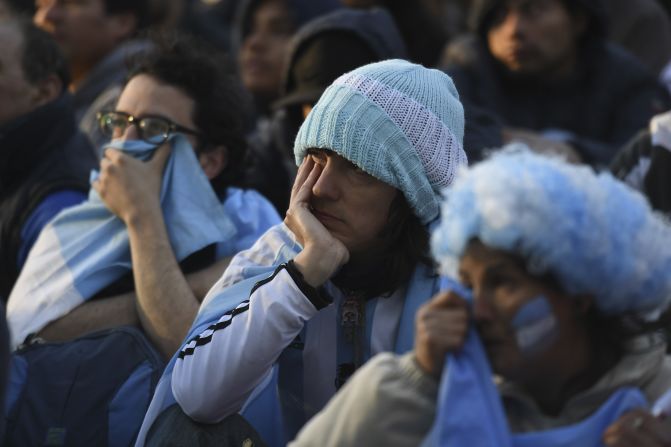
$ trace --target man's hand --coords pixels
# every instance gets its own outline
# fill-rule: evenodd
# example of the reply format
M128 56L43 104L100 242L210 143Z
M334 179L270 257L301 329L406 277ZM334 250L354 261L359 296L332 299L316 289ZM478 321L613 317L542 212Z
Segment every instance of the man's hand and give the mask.
M421 306L416 315L415 324L415 358L417 363L423 371L438 379L442 373L446 354L460 349L465 342L469 321L469 314L466 301L453 291L437 293L428 303Z
M165 144L156 150L151 160L144 162L115 149L106 149L100 165L100 176L92 185L110 211L116 215L128 225L135 220L148 213L160 212L160 191L164 167L170 154L171 145Z
M298 170L297 176L291 192L290 205L284 221L287 226L295 235L299 243L303 246L303 250L295 257L294 262L308 284L314 287L322 286L343 265L349 260L349 252L342 242L335 238L310 211L310 199L312 195L312 189L322 172L322 168L313 162L310 157L306 157Z
M508 143L517 142L525 144L533 151L542 154L553 154L562 156L567 162L577 164L581 163L582 159L576 150L571 146L562 142L548 139L537 133L528 130L505 128L503 131L503 139L504 143Z
M671 446L671 420L665 416L655 417L649 411L638 409L627 413L622 416L614 423L606 429L603 438L604 444L609 447L667 447Z

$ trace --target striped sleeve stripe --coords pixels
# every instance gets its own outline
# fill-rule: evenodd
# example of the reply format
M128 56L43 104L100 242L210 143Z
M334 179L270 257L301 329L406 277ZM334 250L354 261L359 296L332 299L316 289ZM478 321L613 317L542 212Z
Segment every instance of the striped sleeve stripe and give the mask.
M249 299L242 302L234 309L225 313L218 321L218 322L210 326L204 331L189 341L180 352L178 356L179 359L183 359L185 356L192 355L197 347L208 344L212 339L213 334L217 331L228 327L234 317L245 312L249 309ZM271 276L256 283L253 287L250 293L250 296L260 287L273 280L280 270L286 267L283 263L274 272Z
M217 323L210 326L202 333L191 340L179 353L178 358L182 359L188 355L192 355L196 347L204 345L210 342L214 333L218 330L223 329L229 326L234 316L241 314L249 309L249 299L241 303L234 309L226 313L222 317Z

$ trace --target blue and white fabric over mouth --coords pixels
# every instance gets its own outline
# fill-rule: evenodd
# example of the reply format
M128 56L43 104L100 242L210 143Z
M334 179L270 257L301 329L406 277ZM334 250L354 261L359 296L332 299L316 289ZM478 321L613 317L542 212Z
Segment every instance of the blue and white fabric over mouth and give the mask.
M128 236L124 223L107 209L94 189L90 189L88 200L82 204L62 211L41 233L30 253L8 301L7 314L12 339L11 346L15 349L30 334L37 332L50 322L62 317L132 269ZM209 245L230 239L236 235L235 226L226 214L202 169L188 140L179 134L171 138L172 151L164 170L160 199L169 238L178 261ZM148 159L157 147L144 142L118 140L106 145L128 152L141 159Z

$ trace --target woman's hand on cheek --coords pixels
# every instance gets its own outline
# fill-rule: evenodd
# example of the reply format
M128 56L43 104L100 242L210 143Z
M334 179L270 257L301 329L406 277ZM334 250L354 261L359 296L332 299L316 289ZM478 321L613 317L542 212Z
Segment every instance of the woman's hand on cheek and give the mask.
M349 260L349 252L342 242L335 238L314 215L310 210L310 200L312 196L312 189L322 172L322 167L306 157L299 168L295 182L292 188L290 204L285 217L284 222L304 248L294 259L295 264L307 282L314 287L322 286L343 265Z

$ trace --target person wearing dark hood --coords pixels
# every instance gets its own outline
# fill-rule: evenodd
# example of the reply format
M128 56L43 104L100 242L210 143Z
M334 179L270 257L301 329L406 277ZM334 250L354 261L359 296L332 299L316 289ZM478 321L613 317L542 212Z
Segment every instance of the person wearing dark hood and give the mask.
M272 106L273 112L268 142L258 141L257 149L262 154L257 165L251 168L250 177L257 179L266 179L266 184L258 189L275 204L279 211L284 212L288 208L291 183L297 171L293 157L293 143L299 128L307 114L323 92L337 77L358 67L381 60L406 57L405 45L391 15L385 9L357 10L344 8L315 19L304 25L292 38L285 60L281 96ZM270 172L274 173L272 179L268 182Z
M258 114L266 115L272 102L279 96L285 55L291 38L301 25L314 18L338 8L338 0L247 0L240 3L238 11L237 33L238 57L241 79L254 98Z
M265 148L271 144L271 104L280 96L284 62L291 38L302 25L312 19L336 9L340 6L337 0L242 0L238 7L234 26L233 45L237 52L240 76L244 86L251 94L254 101L256 118L248 137L250 149L248 155L249 175L247 176L250 186L267 196L280 213L285 210L287 201L285 191L290 189L290 181L283 172L276 169L277 158L269 157Z
M406 44L410 60L428 67L435 67L439 61L441 53L448 40L448 33L445 24L440 22L443 17L437 17L432 14L436 11L436 6L427 0L414 1L398 0L340 0L345 6L356 8L383 7L391 13L401 33Z
M520 141L539 151L559 152L569 159L599 166L609 163L616 150L638 131L645 127L651 117L667 108L669 99L654 77L632 56L605 40L607 25L601 2L597 0L481 0L472 7L472 23L478 34L473 58L446 68L454 79L474 128L478 126L477 117L488 112L495 118L487 122L489 138L478 147L470 147L471 153L487 148L499 147L502 142Z
M62 209L82 202L87 197L89 173L97 164L87 140L76 128L71 96L65 91L68 81L66 62L57 45L48 34L38 29L27 20L5 20L0 23L0 46L4 49L0 54L0 165L0 300L7 299L30 249L44 225Z

